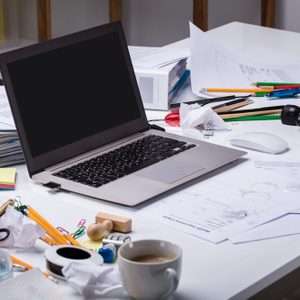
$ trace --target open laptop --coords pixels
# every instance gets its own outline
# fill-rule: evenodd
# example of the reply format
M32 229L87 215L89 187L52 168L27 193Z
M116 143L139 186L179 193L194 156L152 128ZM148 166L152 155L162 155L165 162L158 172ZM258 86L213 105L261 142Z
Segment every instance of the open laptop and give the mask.
M0 55L0 66L12 111L23 149L29 174L33 180L50 187L62 189L129 206L133 206L237 159L246 153L233 149L170 134L149 128L121 24L115 22L12 51Z

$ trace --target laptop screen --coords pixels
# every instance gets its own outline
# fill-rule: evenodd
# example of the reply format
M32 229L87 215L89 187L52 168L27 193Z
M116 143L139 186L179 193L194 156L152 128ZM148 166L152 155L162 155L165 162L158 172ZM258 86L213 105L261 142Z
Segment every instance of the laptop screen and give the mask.
M38 171L53 164L95 148L148 127L123 33L119 23L113 23L63 37L41 44L34 45L5 54L0 58L2 72L8 95L26 157L27 163L31 163L33 172Z

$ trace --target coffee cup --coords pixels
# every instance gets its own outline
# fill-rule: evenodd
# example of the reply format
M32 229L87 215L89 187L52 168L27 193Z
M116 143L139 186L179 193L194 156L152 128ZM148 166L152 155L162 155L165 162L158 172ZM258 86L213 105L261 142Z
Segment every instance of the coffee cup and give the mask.
M177 245L168 241L158 240L141 240L123 244L118 251L118 263L122 281L125 288L130 296L136 299L166 299L174 293L178 285L181 273L182 257L182 249Z

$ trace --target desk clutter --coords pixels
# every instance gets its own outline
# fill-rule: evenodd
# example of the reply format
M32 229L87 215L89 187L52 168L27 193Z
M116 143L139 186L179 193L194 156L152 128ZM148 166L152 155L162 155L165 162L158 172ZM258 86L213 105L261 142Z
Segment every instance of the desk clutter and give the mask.
M113 267L107 267L117 261L117 249L122 245L131 241L129 234L132 230L132 220L125 217L102 213L98 213L95 218L96 223L88 225L87 235L97 244L97 248L89 248L87 241L81 243L77 239L82 236L82 232L86 230L84 218L78 224L78 229L72 234L61 227L55 227L51 224L32 207L21 203L20 198L18 198L4 202L1 206L0 229L0 255L5 255L5 253L1 248L5 248L9 249L14 248L27 249L34 246L38 239L49 245L44 254L45 262L47 271L42 273L56 283L58 279L70 279L73 285L78 289L85 290L87 283L83 286L81 277L83 273L92 275L97 273L103 282L98 284L98 292L105 294L105 289L109 286L109 294L113 289L114 284L117 290L122 290L121 295L125 293L121 283L120 278L116 279L118 274L110 275L116 272ZM7 255L6 259L1 261L0 272L0 281L12 277L13 270L23 271L32 270L33 266L21 260L14 255ZM79 276L74 279L74 269ZM82 272L83 264L87 264L86 268ZM76 282L72 282L73 278Z

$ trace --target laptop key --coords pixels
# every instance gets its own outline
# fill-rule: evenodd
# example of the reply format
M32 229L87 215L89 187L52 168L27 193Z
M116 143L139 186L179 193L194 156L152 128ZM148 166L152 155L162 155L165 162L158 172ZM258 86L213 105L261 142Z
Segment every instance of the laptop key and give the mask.
M87 185L98 187L140 170L167 158L189 149L190 148L196 146L193 144L188 144L185 142L169 138L165 138L161 136L150 135L143 138L116 149L93 158L89 160L53 174L53 175Z

